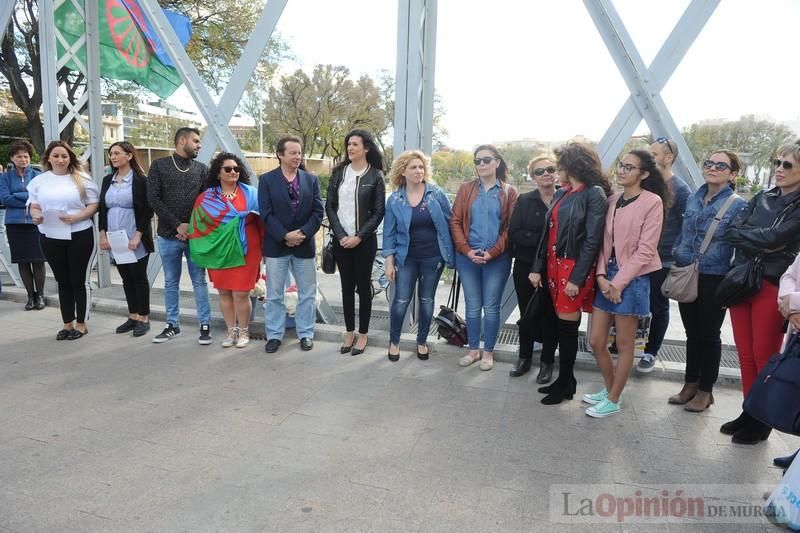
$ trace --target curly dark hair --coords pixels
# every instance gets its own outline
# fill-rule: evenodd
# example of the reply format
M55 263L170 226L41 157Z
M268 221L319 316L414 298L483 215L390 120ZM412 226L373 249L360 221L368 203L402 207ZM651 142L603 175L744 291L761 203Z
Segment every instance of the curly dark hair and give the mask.
M660 197L665 208L671 207L673 200L671 191L661 172L657 166L654 158L649 151L636 149L627 153L636 157L639 161L639 170L643 172L648 172L649 176L641 181L640 185L642 189L652 192Z
M250 175L247 168L239 157L233 153L225 152L220 152L210 163L208 178L202 190L204 190L221 185L219 177L224 161L229 160L233 160L239 168L239 175L238 182L250 185Z
M374 168L380 171L384 171L384 157L382 152L377 144L373 135L365 129L352 129L346 136L344 140L344 156L341 162L333 169L332 174L339 170L343 170L351 162L347 153L347 147L351 137L359 137L362 141L363 145L366 150L366 158L369 165Z
M604 191L606 196L610 196L612 191L609 179L602 171L602 163L595 149L588 144L579 142L571 142L556 151L558 169L565 171L566 175L588 186L600 186Z
M31 158L33 157L34 147L29 141L25 140L15 140L10 144L8 153L11 158L21 152L27 153Z

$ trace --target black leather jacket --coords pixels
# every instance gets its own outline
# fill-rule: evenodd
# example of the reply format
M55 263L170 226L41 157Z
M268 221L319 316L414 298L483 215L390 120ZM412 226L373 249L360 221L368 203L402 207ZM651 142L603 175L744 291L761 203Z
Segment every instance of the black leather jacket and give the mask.
M778 187L759 193L751 199L744 211L733 221L726 230L723 238L735 248L733 264L737 265L743 263L757 255L762 253L763 277L776 284L794 260L800 250L800 191L783 196Z
M513 256L516 260L530 264L534 262L537 248L542 236L546 233L546 215L549 207L544 203L538 189L519 196L510 220L508 234Z
M552 205L547 214L547 228L549 226L553 209L558 205L558 228L556 244L556 253L558 257L575 259L576 262L569 281L579 286L584 285L594 265L602 245L607 207L607 197L604 190L595 184L567 196L567 189L561 189L557 192ZM548 232L544 231L538 247L536 259L532 267L532 272L543 274L546 268L546 260L548 244Z
M356 235L360 237L362 241L369 237L374 237L377 229L384 217L385 211L385 185L383 172L371 167L365 173L357 179L356 212ZM329 184L325 209L328 220L337 241L347 235L338 218L339 199L338 190L343 180L345 167L341 167L332 174Z

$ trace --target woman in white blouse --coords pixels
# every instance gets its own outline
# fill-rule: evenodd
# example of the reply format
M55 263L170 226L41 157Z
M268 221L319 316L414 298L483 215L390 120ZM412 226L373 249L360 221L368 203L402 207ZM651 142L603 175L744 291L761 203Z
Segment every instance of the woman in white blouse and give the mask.
M90 288L89 279L96 252L95 233L91 219L98 207L99 193L97 185L81 171L81 163L68 144L62 141L53 141L48 146L41 160L46 171L28 185L30 214L34 223L39 225L41 247L57 281L63 328L57 333L56 340L77 340L88 333L86 323L89 314Z

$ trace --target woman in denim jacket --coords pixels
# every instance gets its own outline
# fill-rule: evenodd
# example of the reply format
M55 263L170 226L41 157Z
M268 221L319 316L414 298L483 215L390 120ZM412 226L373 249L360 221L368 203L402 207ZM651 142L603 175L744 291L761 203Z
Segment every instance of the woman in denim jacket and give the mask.
M399 360L399 343L402 324L414 290L418 287L419 303L419 319L416 356L421 360L427 360L429 356L426 341L432 318L436 288L445 265L452 267L454 263L454 250L449 228L451 205L443 190L430 181L430 163L421 151L411 150L401 154L395 159L389 174L389 181L396 189L387 200L385 212L382 255L386 258L385 270L387 278L396 284L390 311L390 343L388 351L389 360L395 362Z
M699 260L698 298L692 303L680 303L679 308L686 335L686 355L687 359L684 386L679 393L670 397L668 403L683 405L689 412L702 412L713 403L712 389L718 377L721 355L721 327L727 311L716 303L715 294L718 286L728 270L733 252L733 247L721 238L733 219L742 211L746 204L745 200L737 197L725 212L705 253L701 257L699 251L708 229L720 209L734 193L731 186L740 166L737 154L727 151L718 151L710 155L704 165L705 183L688 199L681 232L675 243L673 251L676 266L687 266Z

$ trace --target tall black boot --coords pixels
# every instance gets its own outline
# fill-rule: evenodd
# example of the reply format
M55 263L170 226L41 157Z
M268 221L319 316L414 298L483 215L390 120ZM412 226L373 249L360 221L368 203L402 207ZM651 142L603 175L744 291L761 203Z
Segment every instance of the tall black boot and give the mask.
M574 376L574 367L577 355L579 322L566 320L558 319L559 368L559 376L550 386L539 388L540 393L545 391L548 395L541 399L541 403L548 405L558 404L565 399L572 399L576 389L577 382Z

